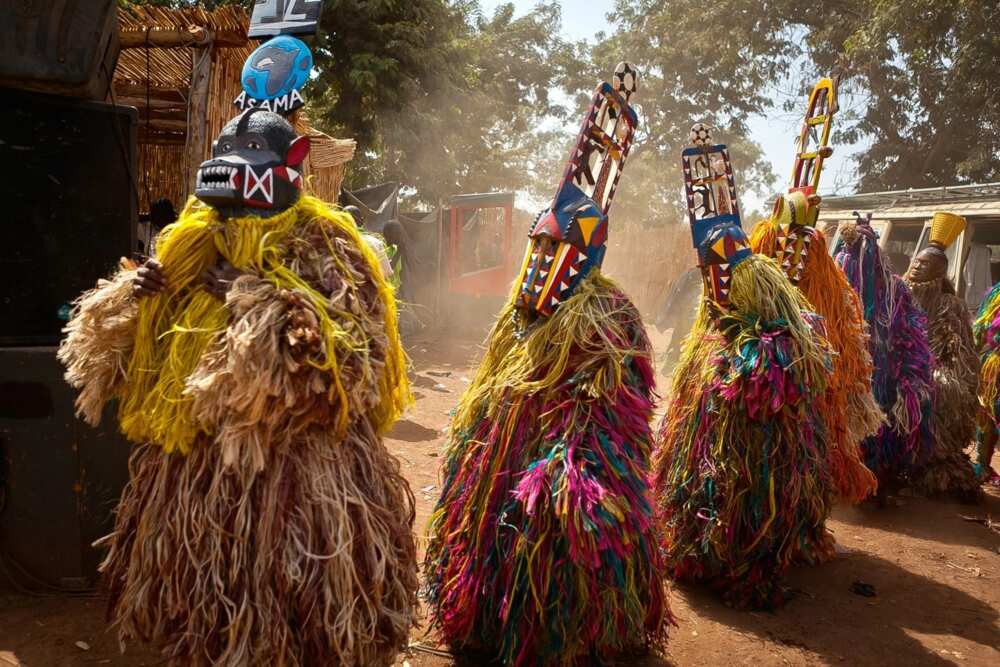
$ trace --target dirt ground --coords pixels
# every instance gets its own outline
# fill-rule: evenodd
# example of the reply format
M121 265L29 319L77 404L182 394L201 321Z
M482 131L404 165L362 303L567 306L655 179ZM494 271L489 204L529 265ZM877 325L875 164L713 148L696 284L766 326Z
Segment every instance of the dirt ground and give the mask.
M843 555L836 563L791 571L789 582L800 594L776 613L751 613L729 610L708 592L695 587L675 587L670 598L679 626L673 629L665 655L631 663L647 667L669 665L1000 665L1000 535L981 524L964 520L963 516L1000 518L1000 494L991 491L983 505L974 507L902 496L888 509L839 507L830 523ZM157 654L132 644L123 655L105 625L103 600L96 598L40 598L0 594L0 667L5 667L5 652L30 667L109 665L134 666L164 664ZM410 342L416 403L387 439L390 450L399 457L417 498L416 533L423 549L427 521L438 495L442 440L451 409L471 378L479 351L476 343L418 339ZM446 654L437 655L427 649L441 649L433 637L416 630L413 649L396 663L413 667L439 667L455 664ZM857 580L874 586L876 597L861 597L850 590ZM665 340L656 340L657 349L664 349Z

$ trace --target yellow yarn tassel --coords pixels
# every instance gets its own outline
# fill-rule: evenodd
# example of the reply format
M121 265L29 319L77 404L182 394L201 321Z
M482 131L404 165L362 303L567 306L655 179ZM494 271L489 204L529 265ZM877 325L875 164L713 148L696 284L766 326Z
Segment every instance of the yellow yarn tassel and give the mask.
M292 208L268 219L254 216L222 220L216 211L191 198L177 222L165 228L157 245L157 259L163 264L168 290L140 301L136 338L125 385L120 392L119 417L123 433L133 442L153 442L168 451L188 452L201 435L210 435L191 416L191 398L185 395L186 379L195 369L210 343L228 326L229 314L224 304L200 288L202 274L220 255L236 268L254 273L278 287L299 293L312 304L320 322L325 348L324 360L309 362L332 375L330 401L338 406L337 431L343 435L349 423L348 402L339 378L339 361L348 353L367 355L368 340L354 338L363 329L356 323L369 314L333 310L329 300L284 263L285 244L295 229L311 222L319 225L341 279L352 285L358 272L343 264L342 253L334 252L334 236L347 237L360 250L385 307L384 326L388 342L387 357L379 383L380 399L371 418L380 433L388 429L411 400L406 372L406 359L399 338L393 289L382 274L376 255L360 236L351 217L310 196L303 196Z
M552 316L539 323L540 328L521 343L516 339L513 318L515 310L513 295L499 315L489 338L490 343L480 364L476 377L460 401L452 427L459 432L484 418L481 412L484 405L488 407L487 420L510 407L497 405L488 400L503 386L518 396L539 393L546 398L549 392L560 390L571 362L570 353L576 349L579 357L573 363L593 361L592 367L580 366L573 369L586 379L579 388L587 396L593 397L610 395L622 385L625 360L635 353L635 349L621 349L621 344L611 341L612 335L623 336L618 330L608 332L609 323L616 321L610 312L603 312L597 308L605 302L599 296L610 290L619 289L615 283L595 269L578 287L571 298L561 304ZM538 369L545 369L544 375L537 377ZM615 363L606 363L609 356L615 359Z

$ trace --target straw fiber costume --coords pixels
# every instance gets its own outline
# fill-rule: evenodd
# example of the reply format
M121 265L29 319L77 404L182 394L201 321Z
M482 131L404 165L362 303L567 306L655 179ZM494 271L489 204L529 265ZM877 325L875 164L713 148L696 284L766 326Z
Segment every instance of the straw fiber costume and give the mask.
M114 532L102 541L109 551L101 569L111 593L110 612L123 639L136 638L153 643L178 665L389 665L408 639L418 586L412 529L413 496L380 438L410 400L392 292L350 217L300 193L299 166L309 146L281 116L254 108L227 124L198 173L196 197L157 240L157 262L123 270L79 299L60 352L70 383L79 389L78 411L93 424L107 399L118 399L121 430L138 446L130 461L131 479L120 500Z
M720 591L727 603L738 607L771 608L783 603L782 574L795 559L816 562L828 558L834 546L825 526L835 494L820 403L831 377L830 352L818 317L807 311L808 304L771 258L752 254L740 221L731 164L725 145L713 145L703 124L692 128L692 147L683 150L682 161L693 239L704 278L704 298L673 378L671 400L659 430L654 467L658 522L664 530L662 545L674 578L704 581Z
M932 419L935 447L928 460L913 473L911 481L916 489L927 495L951 494L964 501L976 502L980 493L972 464L965 450L972 442L976 428L978 383L978 360L969 313L964 303L957 295L951 280L947 277L948 259L945 252L965 228L965 218L951 214L939 212L934 214L928 246L914 257L905 278L917 302L928 315L929 344L936 361L934 373L934 404Z
M869 334L869 350L874 363L872 386L875 397L888 419L875 436L863 440L862 448L866 465L877 475L880 499L915 465L925 461L934 447L930 419L933 391L933 357L929 348L926 315L916 303L902 278L893 273L888 260L882 255L875 230L870 226L870 216L840 225L840 240L836 250L836 262L860 298Z
M979 404L979 428L977 432L977 455L976 472L980 479L993 485L1000 485L1000 477L992 467L991 463L1000 431L1000 282L992 288L981 305L974 326L975 341L980 353Z
M632 139L637 117L626 100L634 87L632 70L623 64L616 70L616 87L604 83L597 89L555 200L532 225L526 259L510 300L492 330L483 361L452 422L443 473L443 491L431 522L431 540L425 562L433 620L447 642L457 650L478 650L508 665L596 665L622 652L662 643L670 619L653 530L648 480L654 391L651 349L639 313L625 294L600 272L608 231L607 212Z
M820 201L816 193L824 159L833 152L828 143L832 117L836 107L834 83L824 78L813 90L800 137L790 192L777 198L771 217L755 226L750 238L752 251L774 258L824 321L826 335L834 352L832 378L824 395L820 397L819 406L826 421L830 466L840 497L847 502L859 502L876 491L876 478L861 460L860 444L863 439L876 433L883 421L883 415L871 392L872 362L867 349L867 338L859 300L828 252L825 236L814 228ZM817 146L811 143L818 127L821 132Z

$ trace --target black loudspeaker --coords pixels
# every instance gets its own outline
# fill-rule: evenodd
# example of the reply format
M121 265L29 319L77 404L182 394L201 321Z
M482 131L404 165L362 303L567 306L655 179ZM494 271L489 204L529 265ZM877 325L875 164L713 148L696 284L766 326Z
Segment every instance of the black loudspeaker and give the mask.
M0 85L92 99L104 99L120 50L117 31L117 0L10 0L0 5Z
M137 209L135 170L137 112L134 108L0 89L0 180L5 195L0 202L4 218L0 267L0 346L57 344L72 300L114 269L122 256L131 256L136 243Z
M81 589L92 585L101 554L90 544L112 530L113 509L128 478L127 462L130 446L118 432L113 409L106 409L100 428L94 429L74 416L74 391L63 381L63 370L54 347L0 348L0 587Z

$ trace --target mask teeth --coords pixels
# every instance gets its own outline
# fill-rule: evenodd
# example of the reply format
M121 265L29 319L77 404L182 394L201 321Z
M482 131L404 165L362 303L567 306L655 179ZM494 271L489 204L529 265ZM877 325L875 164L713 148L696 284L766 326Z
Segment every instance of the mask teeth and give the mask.
M198 189L216 190L235 189L235 182L238 172L238 167L223 165L217 165L199 169L197 174L196 187Z

